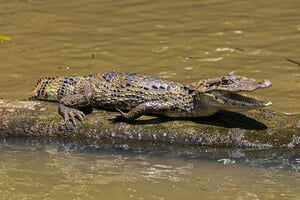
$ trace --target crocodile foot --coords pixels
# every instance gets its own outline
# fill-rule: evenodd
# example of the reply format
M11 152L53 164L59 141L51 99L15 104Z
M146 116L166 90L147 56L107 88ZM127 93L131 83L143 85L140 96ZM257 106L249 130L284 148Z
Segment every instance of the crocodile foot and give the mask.
M62 125L62 126L69 127L68 122L72 122L70 123L75 127L77 126L76 119L78 119L81 123L86 115L81 111L77 110L78 109L68 107L61 104L60 103L58 111L61 116L63 117L64 121Z

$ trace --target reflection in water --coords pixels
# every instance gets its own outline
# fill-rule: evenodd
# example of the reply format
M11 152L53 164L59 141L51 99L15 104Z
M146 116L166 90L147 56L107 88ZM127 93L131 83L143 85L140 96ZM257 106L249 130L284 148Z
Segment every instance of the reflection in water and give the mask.
M45 141L35 141L25 140L19 141L11 140L4 140L0 144L0 194L3 199L121 199L197 199L245 199L299 199L300 175L298 171L300 167L299 155L291 156L287 159L280 159L284 152L273 152L274 157L268 156L264 158L257 153L252 156L248 153L247 159L238 159L245 156L242 150L230 151L232 156L223 156L230 154L207 149L203 152L177 148L171 151L166 149L156 147L151 150L139 147L133 148L124 145L125 148L114 148L79 145L75 143L64 143ZM252 167L247 164L256 165L261 167ZM215 158L205 160L206 156ZM269 164L267 168L261 166ZM292 164L295 168L291 168Z

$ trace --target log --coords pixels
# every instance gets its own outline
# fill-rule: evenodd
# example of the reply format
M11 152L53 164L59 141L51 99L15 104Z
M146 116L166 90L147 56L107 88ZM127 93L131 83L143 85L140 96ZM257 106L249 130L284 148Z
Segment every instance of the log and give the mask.
M22 101L6 100L2 99L0 102L0 135L4 138L18 137L39 138L65 139L73 141L84 141L91 144L98 144L106 142L113 143L121 142L151 144L155 143L176 144L180 144L190 146L196 146L242 148L262 148L266 149L275 148L300 148L300 115L288 115L265 109L253 110L242 114L224 111L208 117L193 119L175 119L144 116L137 120L130 122L116 122L110 119L114 114L114 112L99 110L94 109L93 113L87 115L83 123L79 124L76 130L66 130L61 128L62 119L57 112L57 104L53 103L36 101Z

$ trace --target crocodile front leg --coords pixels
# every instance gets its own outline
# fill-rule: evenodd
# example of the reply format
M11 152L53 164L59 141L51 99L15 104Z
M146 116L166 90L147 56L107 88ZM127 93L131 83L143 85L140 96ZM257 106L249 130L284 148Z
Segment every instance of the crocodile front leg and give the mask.
M93 100L93 92L91 86L87 83L85 84L80 84L82 85L76 92L76 94L71 95L67 95L63 97L59 100L59 105L60 103L58 110L59 114L63 117L64 121L62 125L66 125L69 121L76 127L77 126L76 122L76 118L77 119L82 122L85 116L85 114L77 108L88 106L92 104Z
M136 119L143 115L152 114L158 114L162 112L166 112L177 108L178 106L179 105L174 102L145 102L147 103L143 103L130 110L128 113L124 113L124 112L117 108L121 115L117 117L117 120L124 120L128 121Z

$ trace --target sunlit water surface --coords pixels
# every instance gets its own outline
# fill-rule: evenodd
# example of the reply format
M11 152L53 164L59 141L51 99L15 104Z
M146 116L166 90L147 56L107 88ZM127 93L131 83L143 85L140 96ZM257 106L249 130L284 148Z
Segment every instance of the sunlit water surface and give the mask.
M300 113L300 66L286 60L287 58L300 62L300 29L299 0L248 1L210 0L193 1L171 0L158 1L148 0L128 0L124 1L108 0L0 0L0 34L11 36L12 41L0 44L0 86L0 97L21 99L28 97L37 80L41 77L57 75L76 75L114 70L135 72L157 76L184 83L195 81L203 78L223 75L233 70L240 74L260 80L267 78L273 82L273 87L267 90L257 91L254 95L263 99L267 99L273 102L272 109L290 113Z

